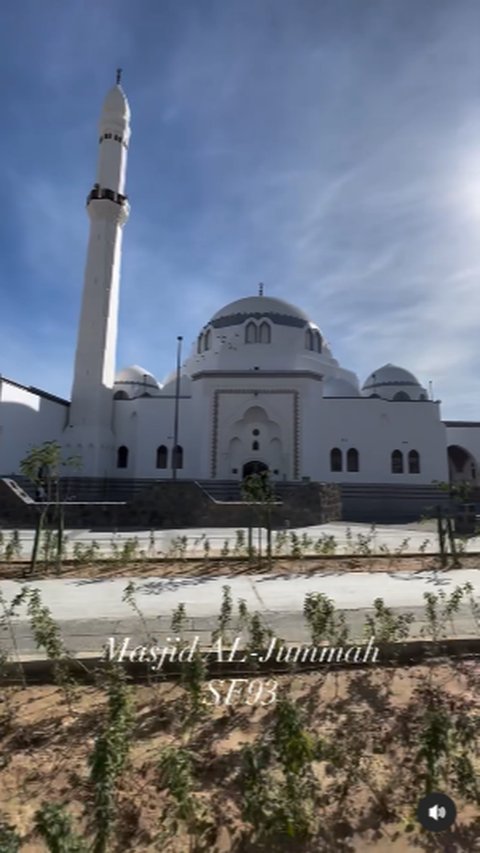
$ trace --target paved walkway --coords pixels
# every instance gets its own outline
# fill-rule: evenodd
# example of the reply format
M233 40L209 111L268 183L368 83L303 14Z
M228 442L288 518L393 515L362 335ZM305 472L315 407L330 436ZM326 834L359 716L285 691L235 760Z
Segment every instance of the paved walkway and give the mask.
M233 577L131 578L135 585L135 601L144 617L148 632L159 642L170 634L171 613L181 603L185 604L190 634L199 634L202 643L208 644L212 630L216 629L222 598L222 586L229 584L236 612L238 600L244 599L250 612L258 611L277 636L289 642L307 642L310 637L303 615L305 595L310 592L322 592L334 601L336 607L345 613L353 637L361 637L366 613L371 612L373 600L379 596L397 614L411 612L415 616L410 635L419 638L424 624L424 593L444 591L448 596L456 587L471 582L476 600L480 605L480 570L452 570L444 572L346 573L338 574L320 573L313 575L296 577L263 575ZM145 627L129 603L121 600L129 578L100 580L90 579L64 579L39 580L27 585L39 589L42 600L60 626L67 647L73 652L100 652L108 637L122 638L128 635L138 642L146 642ZM12 620L20 653L35 654L35 645L30 629L26 608L22 606ZM468 604L463 604L455 619L450 635L466 637L480 636L480 625L476 621ZM15 581L1 581L0 589L8 603L20 590L22 583ZM11 649L12 642L4 628L0 633L0 648Z
M144 551L147 556L167 555L181 538L186 537L187 542L186 555L200 557L204 556L204 542L208 539L211 555L219 555L226 541L232 554L237 536L237 530L233 528L192 528L194 529L126 531L113 532L109 530L92 531L85 529L67 531L67 556L73 556L74 543L80 543L85 547L95 540L99 546L99 553L111 555L114 544L120 549L127 540L137 538L138 549ZM371 550L377 553L382 545L392 553L397 549L406 554L416 552L435 553L439 550L435 521L429 521L400 525L378 525L373 528L369 524L337 522L308 527L293 528L284 532L294 532L301 537L305 534L315 542L322 537L333 536L337 545L337 554L351 553L367 536ZM23 560L30 556L33 539L33 531L19 531ZM466 552L480 552L480 536L468 538L465 545ZM288 543L280 553L290 553L291 547ZM8 541L10 533L4 530L4 543ZM258 533L255 529L253 544L257 545ZM262 530L262 541L266 543L266 531ZM277 533L273 532L273 542L275 546ZM243 532L246 540L247 531L244 527Z

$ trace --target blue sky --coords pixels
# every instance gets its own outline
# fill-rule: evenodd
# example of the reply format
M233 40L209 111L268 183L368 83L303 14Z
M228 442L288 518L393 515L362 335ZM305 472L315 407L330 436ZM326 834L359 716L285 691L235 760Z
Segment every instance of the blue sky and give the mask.
M265 294L284 298L307 310L322 329L340 363L364 378L389 360L413 371L425 385L431 379L445 417L480 419L478 366L480 351L480 4L475 0L167 0L67 2L63 0L24 0L1 7L0 82L2 102L1 167L3 214L0 221L0 373L67 397L70 392L88 229L84 200L95 178L99 110L119 64L124 69L123 82L133 114L127 185L132 210L124 237L117 367L138 362L161 380L174 366L177 334L190 345L200 328L222 304L256 292L259 280L265 283Z

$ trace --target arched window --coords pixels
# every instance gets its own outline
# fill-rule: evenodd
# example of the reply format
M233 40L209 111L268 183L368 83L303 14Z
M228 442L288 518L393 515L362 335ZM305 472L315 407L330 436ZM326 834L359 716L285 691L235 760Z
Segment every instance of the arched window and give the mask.
M259 443L256 439L252 444L252 450L254 451L258 451L259 449Z
M409 473L414 474L420 474L420 458L419 453L415 450L411 450L408 455L408 459Z
M162 445L157 448L156 457L156 469L166 469L168 465L168 451L166 445Z
M124 390L120 390L116 392L115 392L113 400L123 400L127 399L128 401L129 397L128 395Z
M271 327L267 322L263 321L259 328L259 342L262 343L269 344L271 341Z
M333 448L330 453L330 466L332 472L339 472L343 470L342 453L341 449L337 448Z
M322 339L320 333L317 331L315 331L313 337L314 335L314 348L317 352L321 353L322 351Z
M203 342L203 334L201 334L198 336L197 345L197 353L201 353L202 352Z
M402 474L404 470L403 461L403 456L402 452L398 450L394 450L391 455L391 472L394 474Z
M257 327L254 322L250 321L247 325L245 331L245 343L257 343Z
M205 333L204 340L204 349L206 350L210 349L211 345L211 333L210 329Z
M305 345L308 350L313 350L313 336L312 331L311 329L307 329L305 339Z
M175 469L178 470L183 468L183 446L177 445L172 452L172 464Z
M127 447L122 445L122 446L118 447L117 452L117 468L128 468L128 458L129 452Z
M410 401L411 399L409 395L404 391L399 391L393 396L393 400L396 401Z
M358 450L354 448L350 448L347 453L347 472L359 472L359 457Z

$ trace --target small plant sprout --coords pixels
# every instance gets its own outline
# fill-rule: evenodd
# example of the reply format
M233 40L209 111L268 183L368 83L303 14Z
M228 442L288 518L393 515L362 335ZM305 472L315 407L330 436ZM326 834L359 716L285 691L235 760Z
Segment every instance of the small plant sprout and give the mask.
M377 642L387 643L391 642L393 643L407 638L410 630L410 626L415 617L411 613L395 615L391 608L386 607L382 598L378 598L373 601L374 611L373 615L366 615L364 631L367 638L374 637Z
M230 586L224 585L222 589L223 591L221 607L220 613L218 619L218 627L212 634L212 643L214 644L220 639L223 645L227 642L229 630L231 626L233 607Z

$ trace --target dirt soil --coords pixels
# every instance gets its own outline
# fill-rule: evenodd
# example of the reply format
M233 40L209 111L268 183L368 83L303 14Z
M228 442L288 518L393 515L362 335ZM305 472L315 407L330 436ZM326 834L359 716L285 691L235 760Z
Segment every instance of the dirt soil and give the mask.
M150 577L192 577L224 575L229 576L252 574L270 574L274 577L289 575L334 574L349 572L410 572L415 573L434 569L441 570L440 561L434 556L395 556L382 557L340 556L333 558L273 559L270 567L265 559L261 565L249 565L248 560L238 559L158 560L133 560L126 563L121 561L98 561L92 564L69 562L64 564L59 575L53 566L45 568L39 564L34 576L30 575L28 565L17 562L0 563L0 580L33 578L38 579L53 577L80 578ZM480 568L480 555L462 555L457 568ZM455 568L451 560L446 568Z
M439 784L457 803L457 821L452 829L441 833L425 833L416 822L407 826L423 793L424 760L419 755L421 730L425 723L425 696L437 693L451 717L466 714L472 720L480 715L480 662L468 661L402 669L325 672L278 677L278 699L290 696L304 718L307 732L336 744L342 757L340 764L318 759L311 764L320 792L314 812L318 822L313 839L269 840L265 847L253 839L252 828L241 815L244 790L239 774L242 747L259 739L266 743L273 733L275 706L265 708L239 704L229 707L209 707L190 732L182 730L187 697L183 686L169 682L132 687L136 719L129 763L118 788L118 816L111 853L154 853L183 853L195 849L218 853L257 851L303 853L406 853L410 851L447 851L453 853L480 851L480 807L459 791L450 768ZM22 853L38 853L47 849L33 828L35 813L42 803L64 803L82 837L91 839L92 795L88 759L105 717L106 697L102 688L76 685L71 712L60 689L53 686L0 689L0 817L15 827L22 838ZM159 831L174 814L175 801L165 788L157 763L164 745L183 745L194 751L195 799L204 805L210 821L205 848L190 847L184 826L162 838ZM475 770L480 773L479 751L473 755Z

